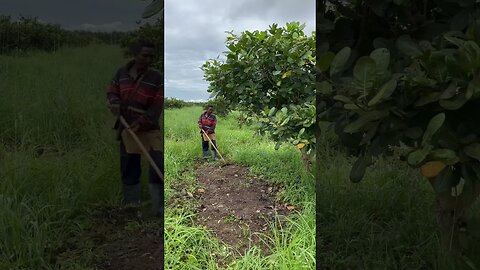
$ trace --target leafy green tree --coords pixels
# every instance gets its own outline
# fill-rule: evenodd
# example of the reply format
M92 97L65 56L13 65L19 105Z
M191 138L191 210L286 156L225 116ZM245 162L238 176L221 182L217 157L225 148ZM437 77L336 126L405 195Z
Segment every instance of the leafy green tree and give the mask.
M314 149L315 139L315 32L310 37L304 33L304 26L297 22L291 22L282 28L275 24L271 25L267 31L244 31L239 36L229 31L226 42L225 60L213 59L207 61L202 67L205 80L210 83L208 91L218 99L224 99L231 107L235 107L261 123L261 132L269 134L277 143L277 148L283 143L288 142L299 146L304 153L310 153Z
M317 20L317 28L320 35L318 42L319 92L319 119L331 122L334 126L340 142L358 156L350 174L351 181L357 182L362 179L366 169L373 161L376 156L394 153L395 146L401 146L406 151L405 158L410 165L421 169L423 175L429 178L438 200L438 219L445 242L455 253L461 250L459 239L459 224L463 221L465 209L473 203L480 192L480 129L476 118L480 113L480 16L478 0L453 1L449 0L430 0L418 1L398 0L374 1L325 1Z

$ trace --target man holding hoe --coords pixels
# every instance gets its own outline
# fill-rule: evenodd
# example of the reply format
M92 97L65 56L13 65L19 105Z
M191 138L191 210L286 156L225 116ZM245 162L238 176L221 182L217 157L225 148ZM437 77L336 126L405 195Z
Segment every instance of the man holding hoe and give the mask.
M209 150L209 142L211 142L212 146L213 160L216 160L217 156L215 134L216 121L216 117L213 113L213 106L209 105L206 111L201 114L198 123L198 127L200 128L200 132L202 139L203 158L208 160Z
M159 124L159 120L162 115L164 92L163 77L159 71L150 68L155 56L155 48L152 42L138 40L131 45L130 50L134 58L124 66L119 68L109 86L107 93L107 104L112 113L117 117L115 128L117 132L117 138L120 142L120 163L124 202L129 206L139 207L141 190L140 184L141 166L141 153L150 161L149 182L149 191L155 215L163 216L164 208L163 203L164 199L163 184L164 161L163 148L163 134L161 130L163 123Z

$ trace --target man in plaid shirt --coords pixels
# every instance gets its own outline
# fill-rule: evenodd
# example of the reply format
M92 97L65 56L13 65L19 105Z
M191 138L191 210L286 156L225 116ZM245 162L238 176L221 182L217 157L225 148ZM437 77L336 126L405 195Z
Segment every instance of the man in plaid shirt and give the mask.
M202 139L202 143L203 155L204 159L208 159L209 143L208 137L212 142L212 144L216 147L215 133L216 121L216 117L213 113L213 106L209 105L207 110L201 114L198 123L199 128L204 130L205 134L201 129L200 132ZM212 145L213 160L216 160L216 151ZM205 133L208 135L206 137Z
M112 113L116 116L122 115L139 138L162 173L164 172L163 140L163 121L159 124L160 117L163 116L163 102L164 92L163 77L159 71L149 68L154 61L155 51L154 44L147 41L137 41L131 45L131 52L135 58L118 69L107 90L107 104ZM130 205L138 206L140 201L141 150L133 139L117 119L115 126L120 144L120 165L123 188L124 202ZM149 177L149 189L153 207L156 214L163 215L163 203L164 199L163 182L150 166Z

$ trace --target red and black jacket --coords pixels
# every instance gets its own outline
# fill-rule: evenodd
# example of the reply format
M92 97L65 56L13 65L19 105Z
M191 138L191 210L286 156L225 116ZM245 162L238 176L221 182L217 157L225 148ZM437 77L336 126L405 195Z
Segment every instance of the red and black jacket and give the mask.
M135 61L130 61L127 65L120 68L116 73L107 90L107 100L110 106L119 106L121 114L129 124L138 119L140 126L139 130L144 131L159 129L159 119L163 110L164 94L163 76L157 71L153 69L148 69L142 73L136 78L131 77L129 71Z
M212 114L208 115L206 110L204 113L202 113L198 121L198 125L202 127L206 132L208 134L213 134L215 133L216 121L216 116ZM199 132L202 133L202 131Z

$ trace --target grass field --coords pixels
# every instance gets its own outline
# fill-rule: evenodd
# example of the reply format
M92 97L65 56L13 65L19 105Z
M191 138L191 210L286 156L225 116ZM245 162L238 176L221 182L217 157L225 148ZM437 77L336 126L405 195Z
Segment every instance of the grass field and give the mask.
M86 48L61 50L55 54L35 53L22 57L0 56L0 252L0 269L93 269L102 256L95 251L93 243L86 241L75 252L63 253L73 239L81 239L91 220L91 210L107 206L118 206L121 198L118 176L118 152L112 129L113 118L105 108L105 88L117 67L125 62L120 48L105 46L91 46ZM432 192L428 184L402 162L387 158L371 168L361 183L352 185L347 178L352 160L333 147L331 138L325 132L319 142L317 193L319 224L318 258L323 269L479 269L480 211L478 202L469 214L473 219L468 228L472 234L471 245L464 258L459 259L456 266L441 253L437 233ZM254 247L241 257L234 257L229 249L196 223L195 202L185 201L183 205L167 205L165 225L167 269L313 269L315 258L315 202L314 177L305 171L297 149L285 146L276 152L269 140L256 136L252 128L237 126L234 114L224 119L220 117L217 134L218 144L223 155L234 163L250 167L253 171L285 187L278 199L298 206L303 211L292 216L282 228L273 228L270 240L271 254L264 256ZM185 190L192 192L198 187L194 165L201 152L196 123L201 107L166 110L165 118L166 158L166 201L170 200ZM226 268L222 263L226 257L233 260Z
M59 253L65 250L65 244L82 234L89 221L89 210L99 205L114 205L119 203L120 188L118 177L118 155L112 127L114 120L105 107L105 90L116 69L125 61L119 48L107 46L91 46L86 48L61 50L54 54L38 53L16 58L0 56L0 135L0 220L0 269L90 269L98 254L89 253L88 248L77 258L60 258Z
M125 62L120 48L108 46L92 46L84 48L63 49L54 54L34 53L20 57L0 56L0 172L0 269L95 269L102 256L95 248L95 243L83 236L91 223L93 210L108 207L118 207L121 199L118 166L118 151L112 128L114 120L105 107L105 88L117 68ZM244 256L234 259L228 269L313 269L315 258L315 220L314 177L303 170L298 150L286 147L276 152L272 143L255 135L251 129L237 127L234 117L219 120L219 145L224 156L236 163L251 167L253 171L285 186L285 192L279 195L283 201L290 202L303 209L299 214L293 215L282 229L276 228L268 243L272 250L270 256L261 256L254 247ZM219 269L222 259L232 255L227 248L212 237L207 230L196 225L193 204L187 203L182 207L171 208L167 205L165 225L166 231L166 269ZM167 200L176 193L170 183L181 183L185 188L193 190L197 185L192 164L201 152L195 123L200 112L200 107L166 111L166 158ZM72 241L77 246L69 251Z
M391 158L383 159L367 170L366 177L358 184L354 184L349 181L349 172L354 160L349 158L343 153L333 148L331 135L326 131L322 137L318 158L320 175L317 193L320 236L317 255L322 269L474 269L480 269L480 244L480 210L478 201L468 214L472 219L468 225L468 229L471 234L470 246L464 257L457 260L450 259L441 252L436 219L433 191L428 182L420 177L419 172L411 169L403 162Z
M228 265L228 269L315 269L315 202L314 177L304 170L299 151L292 147L282 147L279 151L274 150L274 144L266 139L255 135L254 131L248 127L239 128L234 113L225 118L219 118L216 131L218 147L223 156L234 163L250 167L257 174L263 175L271 181L280 183L285 186L284 192L278 195L280 199L294 204L303 209L299 214L291 215L288 222L283 228L276 227L267 241L272 254L268 256L262 256L254 246L243 256L237 257ZM166 269L219 269L219 260L231 255L228 248L211 236L206 229L196 225L194 203L188 201L181 207L167 207L165 224L166 232ZM172 187L181 186L192 193L198 185L194 169L195 160L201 157L201 145L196 122L202 110L199 106L168 110L165 116L166 160L166 201L181 191Z

